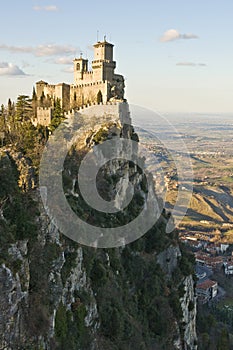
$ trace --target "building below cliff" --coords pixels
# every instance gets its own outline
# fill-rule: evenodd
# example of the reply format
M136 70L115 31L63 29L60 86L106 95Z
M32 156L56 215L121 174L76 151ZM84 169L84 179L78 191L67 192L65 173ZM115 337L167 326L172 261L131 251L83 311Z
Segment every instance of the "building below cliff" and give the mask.
M58 98L64 111L65 111L86 105L95 104L105 104L109 101L124 101L124 89L125 85L123 76L115 73L116 63L113 58L113 49L114 45L105 40L94 44L94 58L90 71L88 65L88 60L83 58L81 53L79 58L74 58L74 84L69 85L69 84L62 83L55 85L50 84L42 80L36 83L37 111L37 123L46 126L50 124L52 117L52 110L55 102Z

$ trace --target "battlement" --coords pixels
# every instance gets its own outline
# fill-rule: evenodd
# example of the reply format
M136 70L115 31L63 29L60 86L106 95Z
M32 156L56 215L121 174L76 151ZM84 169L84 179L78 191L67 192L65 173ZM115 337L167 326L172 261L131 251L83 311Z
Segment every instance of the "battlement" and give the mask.
M107 83L104 81L94 81L89 83L77 84L71 85L71 88L77 88L88 87L97 85L101 85Z
M127 124L131 125L131 120L128 103L125 101L109 101L111 102L97 104L95 103L83 106L69 111L69 112L65 113L65 117L68 119L72 117L78 118L79 116L80 115L87 119L96 118L103 120L103 119L110 120L120 121L122 125Z
M37 111L46 111L54 109L51 107L37 107Z
M69 110L69 111L64 113L64 116L67 117L68 117L75 114L75 113L80 111L82 112L86 109L88 109L93 106L115 106L120 102L114 101L107 101L106 103L100 102L102 103L98 103L92 102L94 103L87 104L77 107L74 109Z

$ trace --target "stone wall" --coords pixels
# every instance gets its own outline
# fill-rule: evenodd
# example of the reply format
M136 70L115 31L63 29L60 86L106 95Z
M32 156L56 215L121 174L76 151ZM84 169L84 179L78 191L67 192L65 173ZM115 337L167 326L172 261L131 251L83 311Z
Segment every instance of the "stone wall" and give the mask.
M73 85L71 86L70 93L70 104L71 108L73 108L87 104L91 104L95 102L97 102L97 94L98 94L100 90L102 94L102 102L106 104L108 97L108 83L106 82L94 82L90 84L89 84ZM75 97L76 95L76 99L75 101Z
M37 110L37 117L36 124L43 125L43 126L47 126L51 124L52 118L52 110L54 110L50 107L48 108L44 108L38 107Z
M85 116L91 119L95 117L101 121L99 122L103 122L104 119L108 118L112 120L119 119L122 125L127 124L131 125L131 121L128 103L124 102L116 102L110 103L110 102L106 104L95 105L89 106L85 108L81 109L77 112L77 115L80 114Z

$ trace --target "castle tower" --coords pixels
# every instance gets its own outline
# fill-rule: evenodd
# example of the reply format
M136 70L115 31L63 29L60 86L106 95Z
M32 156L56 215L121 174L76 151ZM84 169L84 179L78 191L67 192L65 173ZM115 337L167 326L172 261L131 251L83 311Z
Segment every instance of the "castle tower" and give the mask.
M105 40L102 42L97 42L94 46L94 59L92 62L93 76L93 80L96 81L112 81L114 76L114 71L116 67L116 63L113 59L113 49L114 45Z
M36 91L37 99L39 100L42 96L44 93L45 88L48 84L48 83L42 80L37 82L36 83Z
M88 61L87 59L83 59L81 54L80 59L75 58L73 62L74 62L74 78L75 84L82 84L83 76L85 72L88 72Z

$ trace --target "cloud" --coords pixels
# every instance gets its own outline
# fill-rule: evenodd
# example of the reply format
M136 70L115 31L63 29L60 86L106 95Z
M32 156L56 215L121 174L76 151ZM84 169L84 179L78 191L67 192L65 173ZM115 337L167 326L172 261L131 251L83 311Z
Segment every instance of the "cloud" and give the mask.
M65 57L60 57L54 60L53 63L65 65L69 65L73 64L73 58L64 56Z
M171 29L164 32L165 33L161 36L160 41L163 42L168 42L183 39L197 39L198 37L197 35L189 33L190 34L180 34L177 30L173 29Z
M190 33L188 34L180 34L180 39L198 39L199 37L197 35Z
M49 5L47 6L34 6L33 9L35 11L41 11L54 12L58 11L58 7L55 5Z
M32 65L27 62L23 60L21 64L22 68L27 68L31 66Z
M53 56L60 55L65 53L66 54L74 53L78 50L75 48L70 46L60 45L41 45L35 48L34 49L35 55L38 56Z
M180 66L190 66L195 67L199 66L203 67L208 66L204 63L200 63L188 62L179 62L175 65Z
M27 75L16 65L11 64L13 63L2 62L0 62L0 75L13 76L22 76Z
M3 50L8 51L12 53L29 53L39 57L44 56L53 56L65 54L69 54L73 53L74 55L77 51L77 48L71 47L73 46L63 45L56 45L50 44L44 45L40 45L36 47L11 46L3 44L1 45L0 43L0 50Z
M70 67L68 67L62 70L62 72L69 73L73 73L74 71L72 66Z

